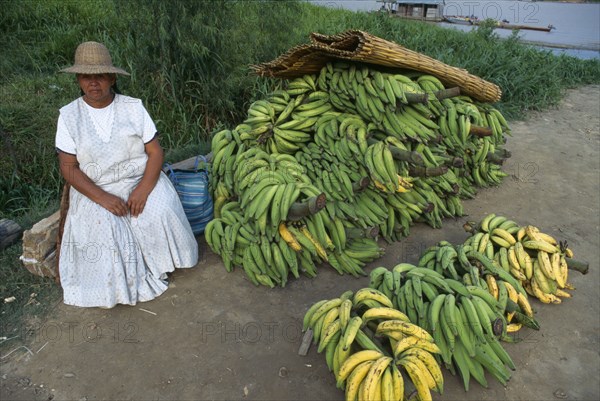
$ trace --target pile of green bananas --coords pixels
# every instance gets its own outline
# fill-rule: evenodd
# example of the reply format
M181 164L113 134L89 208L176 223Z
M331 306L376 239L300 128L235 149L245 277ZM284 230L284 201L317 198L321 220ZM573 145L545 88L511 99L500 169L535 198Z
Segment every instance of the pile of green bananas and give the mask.
M405 382L401 369L405 371L413 384L420 400L431 400L431 390L443 393L443 376L439 365L433 354L441 353L433 339L426 331L412 323L405 314L393 308L391 300L381 292L370 288L362 288L354 294L349 290L336 299L318 301L308 309L303 319L303 330L312 329L314 343L318 345L318 352L325 351L327 365L336 377L337 387L345 390L346 400L404 400Z
M455 246L446 241L441 241L436 245L429 248L421 255L418 265L432 270L454 282L458 281L467 286L481 287L497 300L501 307L501 311L508 323L507 332L512 333L518 331L523 325L538 330L539 326L533 318L533 310L529 302L526 291L519 281L508 272L495 265L494 261L481 253L468 242Z
M465 245L486 254L488 258L492 259L494 264L515 278L529 294L537 298L544 303L560 304L562 298L568 298L572 296L565 290L575 288L567 281L569 266L573 257L573 253L566 242L559 242L553 237L540 231L537 227L530 225L522 226L506 217L492 213L483 218L479 224L468 223L464 226L473 235L465 241Z
M500 113L490 105L477 102L452 90L447 90L436 77L415 73L390 73L356 63L327 63L319 74L300 77L287 82L285 89L279 89L250 105L246 120L233 129L217 132L212 139L211 191L213 195L216 221L208 226L205 236L212 249L222 257L228 270L241 265L253 283L270 286L285 285L289 272L297 278L301 272L312 277L320 263L328 264L342 274L360 275L365 262L382 256L374 238L380 235L390 243L408 235L411 224L421 221L440 228L443 218L463 215L462 198L473 197L478 187L498 184L503 176L499 165L509 154L502 148L510 130Z
M210 183L215 189L215 218L206 226L205 237L212 250L221 256L228 271L233 270L234 266L242 267L253 284L273 287L277 285L285 286L290 274L297 278L301 273L314 278L318 263L326 263L342 274L364 275L362 268L366 263L380 257L383 251L372 237L376 237L379 229L363 224L361 228L349 223L348 215L358 217L350 204L329 203L321 190L312 184L303 166L291 155L268 153L256 146L248 148L241 140L237 130L218 132L213 139L213 148L217 149ZM367 192L356 201L366 210L373 210L375 193ZM334 204L335 208L322 209L328 204ZM228 158L226 163L220 162L224 157ZM361 217L360 222L371 221Z
M484 370L489 372L504 385L511 377L509 369L515 369L514 363L498 340L507 335L507 323L504 317L508 296L498 301L480 286L465 285L460 281L445 277L433 269L403 263L394 267L391 271L383 267L375 268L370 275L370 287L377 289L392 299L393 307L406 314L410 320L431 334L435 343L440 350L440 358L448 369L454 374L456 368L462 377L465 390L468 390L471 377L487 388ZM518 305L514 304L511 309L520 314Z

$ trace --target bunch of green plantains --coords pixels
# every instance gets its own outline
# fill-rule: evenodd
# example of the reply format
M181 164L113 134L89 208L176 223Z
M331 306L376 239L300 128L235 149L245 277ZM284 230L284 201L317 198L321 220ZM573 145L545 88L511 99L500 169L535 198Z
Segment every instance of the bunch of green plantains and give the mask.
M243 267L252 283L271 286L285 285L290 274L297 278L301 274L316 276L318 264L327 264L342 274L364 275L363 266L383 254L375 239L379 234L389 243L408 235L410 227L414 222L425 222L436 228L441 227L443 218L463 216L462 198L473 198L478 188L500 184L505 175L500 166L510 153L503 147L510 130L501 113L489 104L479 102L460 94L459 88L446 88L436 77L412 71L385 69L353 62L330 62L318 74L307 75L288 81L286 89L277 90L249 107L247 119L232 130L224 130L215 134L212 140L211 188L215 207L215 218L206 228L205 237L213 251L220 255L229 271L238 266Z

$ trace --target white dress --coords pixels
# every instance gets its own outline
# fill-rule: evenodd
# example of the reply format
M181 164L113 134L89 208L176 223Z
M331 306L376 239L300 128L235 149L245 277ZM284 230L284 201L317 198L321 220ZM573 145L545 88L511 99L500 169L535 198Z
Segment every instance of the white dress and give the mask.
M143 211L138 217L116 216L71 187L69 208L62 237L59 269L65 304L86 307L111 307L117 304L133 304L154 299L167 289L166 273L178 268L194 267L198 261L198 246L175 189L162 171L155 187L149 196ZM140 100L116 94L113 102L104 109L93 109L80 98L61 108L55 144L59 150L76 155L81 170L102 189L127 201L130 194L142 178L147 160L144 145L154 137L157 130Z

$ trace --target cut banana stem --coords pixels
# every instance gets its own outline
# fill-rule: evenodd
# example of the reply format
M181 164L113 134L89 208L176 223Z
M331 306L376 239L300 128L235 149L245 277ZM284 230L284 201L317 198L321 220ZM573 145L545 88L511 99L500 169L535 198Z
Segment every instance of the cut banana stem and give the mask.
M505 159L499 156L495 153L488 153L486 158L488 162L490 162L499 165L503 165Z
M395 160L404 161L420 166L425 166L424 160L420 153L411 151L404 150L392 145L388 144L388 147L392 155ZM370 145L376 144L381 141L373 138L369 138L366 142Z
M449 88L435 92L434 93L435 97L439 100L441 100L458 96L460 96L460 88L458 87L452 87L454 88Z
M424 177L435 177L445 175L448 171L448 166L431 167L427 167L411 166L409 168L409 173L411 176Z
M430 213L434 211L435 209L435 204L430 202L429 202L423 210L423 213Z
M478 126L471 124L469 134L477 136L481 138L482 137L490 137L494 134L491 128Z
M406 93L405 95L407 103L412 104L420 103L424 104L428 103L429 99L429 98L428 94L424 93ZM396 106L398 107L402 105L401 104Z
M464 159L459 157L454 157L449 164L450 166L458 168L463 168L464 166Z
M376 238L379 233L379 227L369 227L365 228L355 227L346 227L345 229L346 237L350 239L361 238Z
M467 222L463 224L463 228L466 232L474 235L480 231L480 229L477 223L475 222Z
M506 149L502 148L498 148L500 149L496 149L494 153L498 156L498 157L506 159L511 157L512 155L510 151Z
M405 161L413 164L419 166L425 166L424 160L420 154L416 152L412 152L406 151L390 145L388 145L393 158L396 160Z
M305 217L311 215L315 214L321 210L326 207L326 195L323 193L318 196L310 198L306 201L302 202L297 202L292 205L288 213L288 220L295 221L300 220Z
M588 273L589 269L589 262L585 261L581 261L574 259L569 258L565 258L569 269L578 271L579 272L584 275Z
M352 184L352 188L354 193L358 193L362 191L367 188L371 180L367 177L362 177L359 181Z

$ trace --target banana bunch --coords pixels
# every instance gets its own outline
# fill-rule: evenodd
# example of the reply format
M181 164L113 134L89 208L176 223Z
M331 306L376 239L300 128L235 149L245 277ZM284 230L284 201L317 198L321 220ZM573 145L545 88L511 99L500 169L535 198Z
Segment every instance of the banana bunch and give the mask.
M268 100L258 100L252 103L248 110L248 116L243 123L245 128L240 136L242 140L248 140L261 146L266 150L272 153L280 153L293 154L307 142L312 140L312 128L320 115L332 109L328 93L316 90L312 75L307 75L289 82L287 90L279 90L272 93Z
M221 217L213 219L207 226L205 236L207 242L213 251L221 256L228 271L232 271L234 266L242 266L250 280L256 285L265 285L272 288L277 284L284 286L290 273L295 277L299 277L299 264L295 251L284 241L272 241L266 235L262 235L251 226L242 223L243 219L242 211L237 202L230 202L222 208Z
M213 135L211 142L211 149L212 153L211 168L209 176L210 182L210 186L215 194L213 198L215 202L221 205L232 196L233 190L233 165L235 158L233 155L238 153L238 150L242 143L237 130L221 130ZM218 213L218 209L215 204L215 213Z
M487 257L493 259L495 264L518 280L529 294L537 298L544 303L561 304L561 298L568 298L572 296L565 289L575 289L572 285L568 283L568 259L573 258L573 253L568 247L566 242L559 242L553 237L542 232L535 226L521 226L517 223L505 217L492 213L484 217L478 226L468 225L473 235L468 239L466 243L486 253Z
M401 368L408 374L421 400L431 399L430 389L443 393L443 377L438 363L433 355L440 352L433 339L426 331L411 323L406 315L392 307L392 301L382 293L370 288L362 288L354 294L350 290L344 293L338 298L320 301L310 306L303 319L303 330L312 329L314 343L318 345L318 352L325 351L326 361L329 368L335 375L337 387L345 390L346 400L362 399L367 400L383 399L388 400L404 400L405 381ZM375 337L369 326L374 327ZM376 337L388 340L381 342Z
M458 246L454 246L446 241L442 241L436 245L427 249L421 256L418 265L432 270L449 279L451 283L460 282L466 286L475 286L489 292L499 304L501 312L507 322L507 333L517 332L523 325L538 330L540 326L534 318L534 314L526 293L517 279L494 265L494 261L473 249L469 243ZM504 340L511 341L510 337L503 336Z
M360 164L354 163L347 163L352 159L342 159L330 150L319 146L315 142L311 142L301 150L296 153L295 157L297 161L306 171L308 176L312 183L323 190L329 199L340 201L353 201L355 194L355 187L358 187L361 179L367 175L366 171Z
M358 67L352 63L337 62L326 65L321 71L317 80L318 87L322 91L328 91L332 103L336 109L357 114L365 120L373 123L382 131L401 140L427 141L436 137L434 130L438 127L430 118L430 111L425 105L410 105L408 97L415 94L422 93L420 86L405 75L381 72L376 69L365 66Z
M460 157L463 161L466 168L461 172L455 171L456 175L461 178L462 197L472 197L476 191L474 186L485 187L492 185L499 185L506 174L501 171L499 166L510 154L502 148L505 142L504 134L511 135L511 130L501 113L489 105L474 101L466 96L458 96L436 102L430 106L430 110L443 109L438 118L439 132L442 137L442 142L449 155ZM444 85L436 78L431 76L423 75L416 80L426 92L432 94L436 91L445 91ZM487 136L479 137L471 133L474 126L483 129L488 129Z
M215 202L215 221L206 237L212 249L222 257L228 270L241 265L252 282L270 286L285 285L288 275L314 277L319 264L329 265L341 274L364 275L363 265L383 254L373 237L380 235L388 242L397 241L408 234L412 223L422 221L439 228L444 218L464 215L460 198L475 196L476 187L490 184L490 175L502 175L492 165L508 153L501 147L510 131L500 113L489 105L477 103L446 88L436 77L418 73L400 74L352 63L329 63L317 74L298 77L249 106L247 118L232 130L221 130L212 137L211 191ZM492 134L487 137L473 135L471 127L487 127ZM347 234L368 231L378 234L352 238Z
M399 184L399 175L391 152L386 143L382 141L379 141L374 144L367 147L364 157L364 163L367 167L371 177L375 184L385 192L406 191L405 187Z
M507 324L503 314L504 306L484 289L478 286L466 285L459 281L448 278L432 269L403 263L394 267L391 271L381 267L374 269L370 275L370 286L385 294L391 294L392 302L398 310L406 314L410 321L415 322L433 341L440 351L440 358L448 369L454 374L456 367L461 375L466 390L468 390L471 375L483 386L488 387L484 372L488 371L504 385L510 377L509 369L515 369L514 363L497 340L507 334Z

